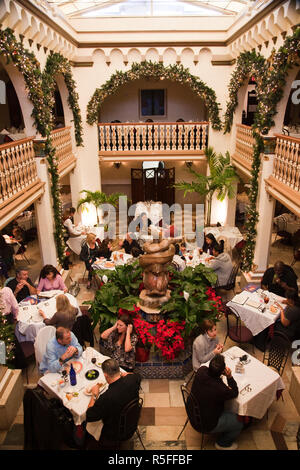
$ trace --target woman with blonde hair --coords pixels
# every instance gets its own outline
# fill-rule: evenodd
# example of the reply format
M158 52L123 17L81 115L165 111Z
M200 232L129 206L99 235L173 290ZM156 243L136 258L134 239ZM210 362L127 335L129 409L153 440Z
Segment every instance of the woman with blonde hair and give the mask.
M86 240L81 249L80 255L80 259L84 261L85 263L86 268L88 272L88 280L87 289L91 289L92 271L93 271L92 266L96 259L100 257L101 255L100 249L98 244L96 240L96 235L92 233L88 233L86 237Z
M79 312L78 308L72 306L67 296L63 294L56 296L56 307L57 311L56 312L51 319L48 319L42 309L39 309L39 313L43 318L43 322L47 325L51 325L57 327L55 328L62 327L72 330L74 324L77 316Z

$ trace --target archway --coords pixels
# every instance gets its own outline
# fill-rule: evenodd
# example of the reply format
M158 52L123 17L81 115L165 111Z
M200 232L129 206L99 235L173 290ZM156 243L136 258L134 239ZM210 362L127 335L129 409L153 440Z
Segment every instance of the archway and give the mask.
M103 101L109 96L114 94L123 86L132 81L143 79L168 80L188 86L196 95L203 99L207 110L209 119L214 130L221 130L222 125L219 115L219 105L216 100L216 95L214 90L206 85L203 81L189 72L189 70L180 65L172 65L164 66L162 63L147 61L139 63L133 63L131 69L125 72L118 71L104 84L99 88L96 89L87 106L87 122L91 125L98 121L98 115Z

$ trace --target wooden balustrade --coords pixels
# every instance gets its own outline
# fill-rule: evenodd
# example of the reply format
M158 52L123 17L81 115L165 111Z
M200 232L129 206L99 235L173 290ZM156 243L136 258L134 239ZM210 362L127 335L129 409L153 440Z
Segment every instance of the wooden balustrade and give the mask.
M0 206L16 197L21 193L23 193L37 182L39 181L35 159L32 136L18 141L2 145L0 145Z
M273 175L274 178L283 183L295 191L299 192L300 186L300 139L279 134L275 134L276 138L276 144L274 164Z
M208 122L165 122L163 123L102 123L98 124L99 134L99 151L104 154L137 152L148 153L158 152L191 153L203 153L204 149L207 145L208 129Z
M255 142L252 132L252 127L241 124L236 124L236 146L234 154L232 158L247 169L247 170L251 170L253 155L253 146Z
M70 169L74 167L76 162L76 158L73 154L70 127L63 127L65 128L56 129L51 132L52 144L55 148L56 153L55 154L58 164L58 171L60 174L66 170L67 168Z

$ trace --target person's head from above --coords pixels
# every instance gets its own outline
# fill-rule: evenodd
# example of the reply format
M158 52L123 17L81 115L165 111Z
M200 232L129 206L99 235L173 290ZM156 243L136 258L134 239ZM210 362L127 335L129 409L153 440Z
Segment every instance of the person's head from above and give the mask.
M279 276L283 273L284 269L284 265L285 266L283 262L283 261L278 260L280 261L276 261L274 265L274 271L277 276Z
M139 257L140 253L140 252L139 248L134 246L135 247L132 247L131 251L131 255L135 258Z
M146 213L144 212L142 213L141 213L140 217L143 223L146 223L148 218Z
M63 294L61 294L56 297L56 306L57 312L60 312L67 313L73 310L73 308L67 296Z
M149 118L148 119L147 118L145 122L153 122L153 119Z
M186 244L187 243L183 242L181 243L180 244L180 250L182 253L186 251Z
M71 331L67 328L62 327L58 327L56 330L56 339L58 343L64 346L66 346L70 345L72 339L71 336Z
M72 216L75 214L76 210L74 207L70 207L72 208L69 208L69 214Z
M45 265L42 269L40 273L40 279L43 278L43 279L46 278L49 280L53 280L59 273L57 269L52 265Z
M108 384L109 384L119 379L121 375L120 374L120 370L119 365L117 361L113 359L106 359L102 364L102 370L106 380Z
M216 240L213 234L209 233L205 235L205 240L206 244L210 246L215 244L216 242Z
M63 214L62 217L63 221L67 220L70 216L71 215L70 213L70 209L66 209Z
M175 121L177 122L185 122L183 118L180 118Z
M300 306L300 299L296 290L297 289L290 289L285 292L286 301L287 305L292 307L293 306Z
M130 242L133 240L133 234L130 232L129 231L126 235L126 240Z
M92 245L96 242L96 235L92 233L88 233L86 237L86 240L87 244Z
M128 325L132 325L132 329L134 329L133 325L133 321L131 316L125 313L126 314L121 314L117 322L117 330L119 335L123 334L121 333L126 333Z
M221 248L220 244L216 243L212 246L212 253L214 257L217 257L221 252L222 251Z
M202 323L201 328L204 334L206 333L209 337L210 338L212 339L216 337L217 333L216 325L214 321L209 319L205 319Z
M29 274L28 269L24 267L20 267L20 268L16 270L16 277L17 281L27 281Z
M222 354L216 354L211 360L209 364L209 370L208 372L211 377L218 378L222 375L225 370L226 366L224 358Z

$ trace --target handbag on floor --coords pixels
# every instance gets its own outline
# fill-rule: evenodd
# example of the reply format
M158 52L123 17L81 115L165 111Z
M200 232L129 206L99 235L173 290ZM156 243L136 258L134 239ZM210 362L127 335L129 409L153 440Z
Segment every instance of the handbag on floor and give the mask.
M72 281L74 280L70 277L72 283L71 284L69 288L69 293L75 297L77 296L80 290L80 287L78 281Z

